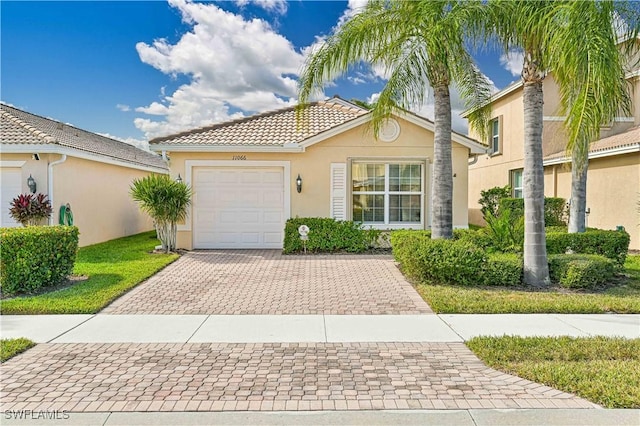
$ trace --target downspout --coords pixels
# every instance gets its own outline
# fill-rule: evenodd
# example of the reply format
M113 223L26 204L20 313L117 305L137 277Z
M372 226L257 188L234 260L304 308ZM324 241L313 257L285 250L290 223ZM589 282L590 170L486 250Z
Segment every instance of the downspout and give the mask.
M55 212L54 202L53 191L54 188L53 183L53 166L63 163L67 160L67 155L62 153L62 157L58 160L48 164L48 195L50 203ZM49 225L54 225L54 219L53 215L49 217Z
M472 155L473 159L469 162L468 163L469 166L476 164L478 160L478 156L479 155L476 154Z

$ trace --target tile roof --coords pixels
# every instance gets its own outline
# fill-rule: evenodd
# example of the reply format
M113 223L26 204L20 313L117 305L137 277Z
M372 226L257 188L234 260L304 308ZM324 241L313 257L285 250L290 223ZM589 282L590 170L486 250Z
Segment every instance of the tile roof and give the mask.
M592 154L600 153L606 151L634 146L640 148L640 126L635 126L621 133L604 138L594 142L590 146L589 153ZM562 159L568 156L566 151L564 150L549 155L544 158L546 160Z
M126 143L77 128L64 123L32 114L4 104L0 104L0 141L2 145L8 144L13 145L27 144L44 145L56 145L71 148L104 157L140 166L159 168L167 170L167 166L160 156L143 150Z
M151 146L155 144L170 145L248 146L282 146L286 143L298 143L357 118L368 113L368 110L359 107L337 98L311 103L304 111L303 119L299 122L296 118L296 106L268 112L164 137L154 139L149 142Z

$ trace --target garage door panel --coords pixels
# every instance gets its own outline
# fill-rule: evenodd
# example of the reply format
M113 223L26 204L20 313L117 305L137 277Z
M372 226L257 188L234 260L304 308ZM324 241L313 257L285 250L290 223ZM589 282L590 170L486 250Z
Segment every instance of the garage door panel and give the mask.
M194 237L194 248L282 248L284 221L284 174L282 168L233 169L229 168L203 168L194 170Z
M11 168L4 168L0 169L0 182L1 186L0 191L0 207L1 211L0 218L0 226L5 227L17 227L22 225L17 222L10 216L9 211L11 201L22 192L22 170L19 168Z

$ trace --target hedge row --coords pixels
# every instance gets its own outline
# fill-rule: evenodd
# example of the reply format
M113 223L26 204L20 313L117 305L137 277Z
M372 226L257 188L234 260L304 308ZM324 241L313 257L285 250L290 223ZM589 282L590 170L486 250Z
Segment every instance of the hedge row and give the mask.
M69 226L33 226L21 228L0 228L0 250L2 254L0 258L0 285L3 294L30 293L41 288L58 284L72 272L75 262L78 245L78 228Z
M623 267L628 251L630 240L630 235L625 231L590 229L583 233L569 233L560 231L556 228L551 232L547 232L547 238L546 242L548 254L562 254L570 251L580 254L590 254L603 256L614 261L617 267Z
M363 228L361 224L351 221L337 221L331 218L293 218L286 221L283 250L284 254L303 252L306 245L306 252L336 252L343 251L356 253L365 251L374 246L382 231ZM308 240L302 241L298 229L301 225L306 225L309 229Z
M460 233L452 240L431 240L428 232L404 231L395 231L391 236L394 258L401 266L406 275L417 281L428 281L440 283L463 285L517 286L522 284L523 270L523 260L519 254L490 253L472 242L468 233ZM592 288L606 284L615 274L614 261L605 257L596 255L557 254L549 256L550 275L553 282L569 288Z

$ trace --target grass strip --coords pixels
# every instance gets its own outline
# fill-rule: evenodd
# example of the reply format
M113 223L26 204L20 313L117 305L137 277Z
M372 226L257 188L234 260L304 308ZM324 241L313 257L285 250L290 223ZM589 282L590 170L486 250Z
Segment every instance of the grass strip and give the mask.
M74 275L89 277L69 287L38 295L18 297L2 301L1 308L2 314L82 314L98 312L112 301L177 259L178 254L150 254L159 241L155 237L155 232L148 232L85 247L79 249L74 269Z
M467 342L468 347L482 360L492 368L567 392L572 393L608 408L640 408L640 339L609 338L605 337L581 338L560 337L556 338L542 337L525 337L506 336L502 337L476 337Z
M23 352L36 345L37 344L25 338L18 338L14 339L0 339L0 362L4 362L13 357Z

